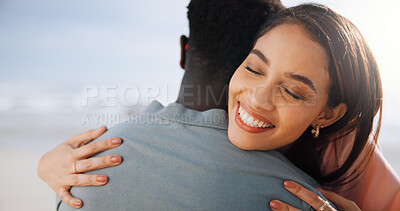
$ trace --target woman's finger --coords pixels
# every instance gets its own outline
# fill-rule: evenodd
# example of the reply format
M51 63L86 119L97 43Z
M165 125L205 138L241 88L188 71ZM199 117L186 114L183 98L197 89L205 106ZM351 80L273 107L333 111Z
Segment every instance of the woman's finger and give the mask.
M82 201L78 199L73 197L70 193L69 190L63 188L58 191L58 195L62 201L72 207L76 208L80 208L82 205Z
M94 157L87 159L76 161L76 172L79 173L88 172L90 171L104 168L118 165L121 163L122 159L120 156L116 155L106 155L108 156L98 157Z
M294 211L301 211L301 210L287 204L278 200L272 200L269 205L272 210L277 210Z
M66 141L66 143L70 145L74 148L77 148L84 145L90 141L100 136L101 135L106 131L107 131L107 127L105 126L103 126L97 129L88 130L88 131L78 134L75 135Z
M344 197L331 191L327 191L320 188L315 188L318 190L329 200L335 204L335 205L339 210L343 210L360 211L360 210L356 203L347 199Z
M323 195L334 203L341 200L345 199L345 198L333 192L324 190L320 188L315 188L320 191Z
M64 184L68 186L100 186L105 184L109 181L108 180L107 176L101 175L95 175L77 174L71 174L66 176L62 179L64 180L63 183Z
M99 141L96 141L80 147L74 150L74 152L75 156L79 159L86 158L98 153L109 149L114 148L120 145L122 141L121 140L120 138L114 137L115 138L111 138Z
M324 200L316 194L297 183L292 181L285 181L284 184L285 188L290 192L310 205L313 209L318 210L323 206L326 201ZM331 210L336 210L328 204L324 210L326 211Z

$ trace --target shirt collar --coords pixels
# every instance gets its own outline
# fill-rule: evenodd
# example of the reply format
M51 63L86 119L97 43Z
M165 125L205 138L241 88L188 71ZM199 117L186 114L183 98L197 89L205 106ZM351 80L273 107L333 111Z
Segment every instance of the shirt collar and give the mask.
M187 108L180 104L176 103L171 103L165 107L158 101L154 100L149 105L142 113L148 116L152 116L172 121L180 122L181 123L199 126L216 128L219 129L227 130L228 126L228 116L226 111L222 109L211 109L204 111L197 111Z

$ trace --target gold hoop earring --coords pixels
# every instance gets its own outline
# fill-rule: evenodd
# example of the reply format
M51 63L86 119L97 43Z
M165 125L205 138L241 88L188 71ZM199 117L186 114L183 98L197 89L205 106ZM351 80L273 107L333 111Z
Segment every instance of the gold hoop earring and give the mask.
M318 138L319 134L319 126L317 125L316 124L315 129L312 129L311 132L314 136L314 138ZM323 126L320 127L323 128Z

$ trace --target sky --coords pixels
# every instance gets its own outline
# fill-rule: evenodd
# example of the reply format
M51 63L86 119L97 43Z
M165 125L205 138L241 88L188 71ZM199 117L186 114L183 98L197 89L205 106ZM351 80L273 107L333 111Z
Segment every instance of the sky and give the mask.
M23 0L19 1L3 0L0 4L0 85L1 89L0 96L15 98L51 97L61 93L75 93L80 94L82 86L87 85L127 84L142 85L165 83L177 88L183 72L179 66L179 35L187 34L186 7L182 2L174 1L169 2L163 1L57 1L45 0L37 1Z
M96 0L70 0L66 1L40 0L36 1L26 0L0 0L0 111L14 111L18 108L33 109L43 112L58 108L60 104L79 104L83 88L89 86L97 86L99 90L110 85L137 86L143 96L148 92L148 87L162 87L158 96L163 104L175 101L183 71L179 65L179 37L183 34L188 35L188 23L186 17L186 7L188 0L173 1L155 0L142 1L120 0L116 1ZM384 90L384 128L399 129L400 125L397 120L400 116L400 101L398 97L398 79L400 75L400 68L398 64L400 44L397 39L400 32L398 25L400 15L397 11L400 5L397 1L384 0L380 1L343 0L313 1L327 5L353 22L360 30L370 45L377 59L381 72ZM282 1L285 6L293 6L306 1Z
M128 115L116 110L122 107L104 106L104 101L107 97L107 90L116 87L120 89L129 88L138 92L127 92L127 98L133 99L139 94L142 105L148 103L150 98L157 99L165 105L176 100L180 82L184 72L179 65L180 52L179 37L183 34L188 35L188 22L186 16L186 7L190 0L113 0L0 0L0 149L5 150L4 160L11 160L4 163L9 171L3 184L11 185L14 191L0 189L0 204L5 205L18 201L22 198L31 199L30 208L37 206L39 210L53 209L53 204L48 202L55 196L44 183L39 183L35 167L40 156L74 134L103 125L115 124L115 119L120 117L122 122ZM398 139L400 135L400 103L398 81L400 74L399 38L400 2L393 0L372 1L368 0L330 0L313 2L324 4L351 20L360 30L370 45L380 67L384 91L383 123L379 143L387 159L400 175L400 143ZM282 0L284 6L293 6L306 1L292 0ZM99 97L84 100L84 96L91 96L97 93ZM12 203L14 211L16 205L25 210L24 204ZM48 191L48 198L44 197L44 191ZM87 116L90 122L83 123Z

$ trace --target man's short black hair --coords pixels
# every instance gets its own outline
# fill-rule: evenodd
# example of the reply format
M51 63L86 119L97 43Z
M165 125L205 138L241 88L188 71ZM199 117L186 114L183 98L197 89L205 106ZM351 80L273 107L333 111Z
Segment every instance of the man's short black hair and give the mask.
M261 26L272 14L276 13L284 8L279 0L191 0L188 6L188 14L190 34L188 43L191 56L198 57L198 59L212 61L213 69L231 69L232 73L241 63L246 57L250 51L256 34Z

